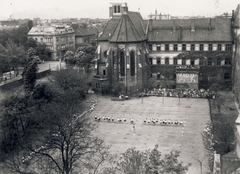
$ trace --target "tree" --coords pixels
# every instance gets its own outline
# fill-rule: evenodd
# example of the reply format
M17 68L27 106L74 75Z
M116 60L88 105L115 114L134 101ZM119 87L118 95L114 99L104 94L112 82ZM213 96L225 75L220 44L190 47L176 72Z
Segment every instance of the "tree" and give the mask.
M89 72L92 61L94 58L96 48L90 45L82 47L79 47L74 53L71 51L67 51L64 56L65 61L67 65L74 66L76 66L80 68L84 69L84 72Z
M24 83L24 88L27 94L28 93L29 93L33 91L36 81L37 65L37 63L35 62L30 62L29 64L24 67L23 75Z
M76 171L81 171L81 173L96 173L101 164L105 160L108 153L108 149L104 144L103 140L93 136L92 132L95 130L95 125L91 122L83 102L76 94L73 90L65 90L62 88L55 88L55 93L45 85L39 85L34 86L33 92L22 97L14 97L4 104L5 109L1 116L4 120L2 123L2 127L5 135L1 141L2 152L4 155L4 160L12 170L19 173L36 171L38 168L38 172L48 169L47 173L61 173L66 174L73 173Z
M36 49L37 47L37 41L32 38L28 38L26 43L25 48L27 50L31 48L32 48Z
M3 59L0 59L2 61L1 64L6 63L5 68L2 69L6 69L11 70L16 70L18 75L18 68L23 62L26 56L26 54L23 47L20 47L16 45L13 41L9 40L8 41L5 48L1 43L0 46L0 57ZM6 68L6 64L8 67L9 68ZM8 60L3 60L6 59Z
M28 22L28 31L30 31L33 26L33 22L34 21L30 20Z
M177 158L179 157L180 152L178 151L172 151L168 154L164 155L163 159L161 153L158 149L157 145L151 150L139 151L134 148L130 148L128 149L118 157L116 156L114 161L111 157L111 162L109 167L104 168L103 173L110 174L164 174L184 174L188 170L188 166L190 166L190 164L184 166L182 162L179 162Z
M66 69L62 69L57 72L53 75L53 79L57 85L61 88L66 91L70 91L76 94L76 96L80 98L84 98L85 96L85 94L89 87L89 84L91 80L92 79L85 74L83 74L79 73L78 70L71 68L73 67L69 67Z
M213 171L213 167L214 153L215 150L214 149L215 144L213 134L213 127L211 123L209 123L211 122L207 123L204 129L204 130L201 135L202 135L203 140L203 144L206 152L206 156L208 157L208 164L210 171Z

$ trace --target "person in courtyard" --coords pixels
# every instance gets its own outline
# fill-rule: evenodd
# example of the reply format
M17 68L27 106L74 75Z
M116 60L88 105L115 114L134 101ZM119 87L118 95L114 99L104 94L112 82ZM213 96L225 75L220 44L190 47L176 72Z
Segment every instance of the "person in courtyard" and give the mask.
M134 132L136 129L136 125L134 123L132 128Z

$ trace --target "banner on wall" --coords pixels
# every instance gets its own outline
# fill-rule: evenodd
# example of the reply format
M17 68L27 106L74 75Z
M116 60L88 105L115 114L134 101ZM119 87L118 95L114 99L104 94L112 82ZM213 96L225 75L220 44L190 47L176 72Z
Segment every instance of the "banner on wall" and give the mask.
M198 75L196 74L182 73L177 73L176 76L176 82L179 83L198 83Z

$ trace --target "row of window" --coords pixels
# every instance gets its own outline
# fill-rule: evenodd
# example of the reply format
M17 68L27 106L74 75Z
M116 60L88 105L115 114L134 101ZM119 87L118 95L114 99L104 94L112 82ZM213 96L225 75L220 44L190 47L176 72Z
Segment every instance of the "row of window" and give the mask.
M116 6L114 6L114 13L120 13L120 5Z
M158 44L160 45L153 44L149 44L149 50L152 51L232 51L232 45L230 44L196 44Z
M53 46L51 45L47 45L46 48L50 50L53 50Z
M151 65L204 65L204 59L201 58L199 59L194 60L182 58L182 59L175 58L171 59L167 58L161 59L162 58L157 58L155 62L153 62L153 58L149 58L149 61ZM223 60L219 58L214 62L215 61L211 58L208 58L207 61L207 65L214 65L214 63L216 63L216 65L231 65L231 58L227 58Z
M65 42L65 40L73 41L71 40L73 40L73 36L68 36L64 37L56 37L56 40L58 43L61 38L61 42Z

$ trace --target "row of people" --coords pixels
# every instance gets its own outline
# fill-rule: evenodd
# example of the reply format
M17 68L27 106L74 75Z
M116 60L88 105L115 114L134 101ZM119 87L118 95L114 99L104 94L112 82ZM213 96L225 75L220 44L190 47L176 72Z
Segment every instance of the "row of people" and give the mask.
M121 118L122 117L117 117L117 119L113 118L115 117L103 116L102 118L98 116L95 115L94 117L95 121L101 122L99 121L103 120L101 121L111 122L126 123L127 123L127 119L123 117ZM134 121L132 117L130 120L131 125L132 124L134 124Z
M143 122L145 124L151 124L156 125L154 124L167 125L174 125L178 126L179 125L183 125L183 121L173 120L167 119L169 120L165 119L149 119L145 118Z

